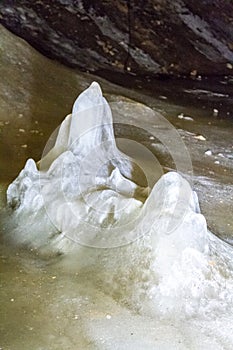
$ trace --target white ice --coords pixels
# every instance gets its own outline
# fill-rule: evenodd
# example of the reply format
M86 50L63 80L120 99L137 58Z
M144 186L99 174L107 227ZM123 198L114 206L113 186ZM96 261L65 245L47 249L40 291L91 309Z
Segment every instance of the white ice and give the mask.
M152 189L141 186L138 180L137 171L132 160L117 149L114 136L111 111L98 84L95 82L76 99L71 115L67 116L60 127L54 147L45 155L37 165L32 158L28 160L24 168L7 190L7 201L12 210L11 238L16 242L44 251L49 250L66 254L72 253L80 268L91 269L101 282L103 291L111 295L128 307L148 315L167 316L181 319L199 316L199 326L202 319L219 317L226 318L224 328L229 324L229 320L233 321L232 306L233 297L232 254L231 248L208 231L204 216L200 212L197 197L186 180L176 172L170 172L162 176ZM233 338L228 341L233 345Z

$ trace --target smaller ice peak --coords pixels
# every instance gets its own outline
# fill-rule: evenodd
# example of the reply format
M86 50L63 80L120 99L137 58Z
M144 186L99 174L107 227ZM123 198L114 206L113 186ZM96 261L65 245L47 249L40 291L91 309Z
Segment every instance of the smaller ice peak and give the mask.
M60 155L68 150L68 144L70 129L71 119L72 115L70 113L63 121L59 128L56 140L54 145L51 149L50 144L50 139L47 143L43 153L42 158L37 164L39 167L40 171L47 171L50 167L51 165ZM50 138L53 139L53 137Z
M26 162L25 166L24 171L30 173L34 173L38 171L35 161L31 158L29 158Z
M19 207L21 204L23 208L23 204L25 201L25 197L29 197L29 192L31 192L33 196L35 193L33 189L32 191L33 186L35 188L34 184L36 183L39 177L39 172L36 165L35 161L33 159L29 158L26 162L25 166L21 171L19 175L14 181L14 182L10 184L7 190L7 201L10 206L15 209ZM30 202L29 205L31 204Z

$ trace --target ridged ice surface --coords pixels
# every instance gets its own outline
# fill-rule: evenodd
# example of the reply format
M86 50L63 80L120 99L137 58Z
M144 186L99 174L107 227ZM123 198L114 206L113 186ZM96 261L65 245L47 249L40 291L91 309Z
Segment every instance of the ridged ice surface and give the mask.
M94 285L99 286L102 292L111 296L121 304L141 315L158 319L166 318L189 322L193 318L196 340L195 349L202 348L201 342L205 341L206 349L211 349L212 344L217 349L230 349L233 344L231 325L233 318L232 308L233 296L232 262L233 254L230 246L221 241L208 231L205 219L200 212L197 197L186 180L176 172L171 172L162 176L152 189L140 185L136 168L132 160L117 149L113 131L111 111L97 83L93 84L79 96L73 107L72 114L66 117L59 129L55 144L37 165L32 159L28 160L24 168L7 190L7 201L12 210L10 224L11 240L45 252L60 252L67 255L67 266L87 274ZM87 331L101 349L113 349L110 334L106 333L103 337L110 337L107 345L99 343L98 332L103 332L104 322L99 321ZM179 344L179 339L175 339L176 331L171 332L167 340L162 339L166 333L165 326L158 334L157 345L159 349L171 349L169 341L175 340L177 349L189 349ZM127 349L152 349L156 339L145 339L146 333L142 326L137 326L141 339L136 348L133 340L127 344ZM209 324L216 318L221 321L226 333L211 341L207 337ZM121 325L123 319L118 315L114 320L115 329ZM126 331L130 324L130 316L126 314ZM123 332L122 337L117 334L119 344L124 342ZM143 320L139 319L137 325L143 324ZM148 325L153 328L151 319ZM203 328L203 335L198 334Z

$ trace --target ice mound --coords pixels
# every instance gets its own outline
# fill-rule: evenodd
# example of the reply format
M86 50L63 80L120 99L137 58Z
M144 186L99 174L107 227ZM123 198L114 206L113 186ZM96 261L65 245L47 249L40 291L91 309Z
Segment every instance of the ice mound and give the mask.
M14 209L14 215L17 219L17 226L23 229L21 237L25 242L37 247L48 244L46 240L50 239L57 244L62 238L64 242L67 238L82 244L95 247L114 247L126 244L148 233L158 227L160 232L168 233L181 223L186 216L195 221L200 237L198 244L203 247L205 223L199 212L197 198L187 182L177 173L171 173L164 175L152 189L140 186L137 166L132 159L118 150L115 141L111 111L109 106L102 94L100 86L94 81L89 88L80 95L74 103L72 114L68 115L62 123L59 129L54 146L49 151L45 149L45 154L38 164L38 169L32 158L27 161L25 167L14 182L10 185L7 191L7 201L9 206Z
M161 314L175 312L180 315L187 313L191 315L200 310L226 309L232 301L231 250L207 230L205 218L200 213L197 197L186 180L176 172L170 172L162 176L152 189L141 186L138 167L133 160L118 150L115 142L111 110L102 93L98 84L95 82L75 100L71 116L67 116L60 126L54 146L46 150L45 154L37 165L31 158L27 161L25 167L7 190L7 202L12 211L11 238L16 242L42 250L51 249L58 252L67 253L82 245L85 253L85 263L76 255L75 259L79 260L78 266L95 266L93 280L99 278L103 289L128 305L132 304L139 309L147 307L141 302L146 298L153 301L148 308L157 310ZM118 247L118 249L91 250L84 247L111 248Z

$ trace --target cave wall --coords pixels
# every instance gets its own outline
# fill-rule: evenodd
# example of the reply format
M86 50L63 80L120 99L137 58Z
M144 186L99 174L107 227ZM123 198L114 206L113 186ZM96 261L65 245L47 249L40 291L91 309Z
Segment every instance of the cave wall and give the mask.
M233 73L233 2L229 0L150 0L146 1L140 0L93 1L87 0L78 1L74 0L0 0L0 22L10 30L26 40L34 47L42 53L67 65L80 68L86 71L97 72L101 71L122 72L126 71L134 74L196 75L224 75Z

